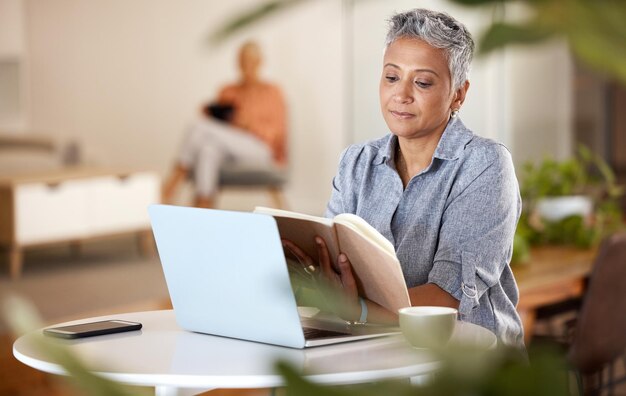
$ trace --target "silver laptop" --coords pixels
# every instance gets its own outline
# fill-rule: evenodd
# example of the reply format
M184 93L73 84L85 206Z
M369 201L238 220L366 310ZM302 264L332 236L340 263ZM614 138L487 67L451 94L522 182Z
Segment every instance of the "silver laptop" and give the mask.
M161 205L150 205L149 210L153 231L177 322L182 328L190 331L297 348L316 346L368 338L390 334L396 330L373 325L348 326L343 322L317 320L313 318L301 318L292 289L280 238L275 220L271 216L251 213ZM304 323L314 329L310 331L302 327Z

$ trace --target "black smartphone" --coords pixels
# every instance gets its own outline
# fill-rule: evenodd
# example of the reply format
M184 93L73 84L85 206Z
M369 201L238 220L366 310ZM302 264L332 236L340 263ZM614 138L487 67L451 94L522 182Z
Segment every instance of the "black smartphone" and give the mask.
M72 339L124 332L138 330L142 328L142 324L137 322L133 322L121 320L105 320L107 321L102 321L72 325L43 329L44 334L49 336Z

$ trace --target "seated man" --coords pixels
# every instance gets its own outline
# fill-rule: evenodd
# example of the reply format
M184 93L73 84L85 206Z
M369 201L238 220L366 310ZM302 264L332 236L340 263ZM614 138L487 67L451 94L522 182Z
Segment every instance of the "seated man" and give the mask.
M262 59L259 47L256 43L249 41L242 46L239 52L240 81L224 87L219 93L216 106L206 106L204 112L206 116L197 122L188 132L184 140L175 165L163 188L163 202L167 203L171 202L177 186L192 173L195 185L195 207L213 207L218 185L220 168L228 164L247 165L265 167L275 164L282 167L286 161L286 111L282 93L278 87L260 80L259 69ZM229 117L223 113L232 105L233 115Z

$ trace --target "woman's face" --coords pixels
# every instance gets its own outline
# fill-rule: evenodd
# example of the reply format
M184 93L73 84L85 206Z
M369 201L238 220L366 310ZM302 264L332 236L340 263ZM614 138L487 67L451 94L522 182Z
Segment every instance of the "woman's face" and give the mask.
M410 138L422 137L443 132L450 116L451 108L459 108L464 98L468 83L456 91L452 93L452 83L447 61L444 51L433 47L421 40L409 38L400 38L391 44L385 51L383 63L383 70L379 90L381 109L385 120L391 132L399 137Z

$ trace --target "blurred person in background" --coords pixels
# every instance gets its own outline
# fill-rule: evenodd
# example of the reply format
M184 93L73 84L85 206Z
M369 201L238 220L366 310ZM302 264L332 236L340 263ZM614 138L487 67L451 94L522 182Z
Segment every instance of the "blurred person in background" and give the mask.
M282 92L277 86L262 80L259 73L262 62L262 55L259 45L253 41L248 41L241 46L238 57L240 77L238 82L224 86L220 91L215 102L203 107L201 117L188 131L183 141L174 166L164 184L162 198L164 203L171 203L179 185L188 178L193 178L195 191L194 206L208 208L214 206L219 180L220 169L225 166L240 165L264 168L273 166L282 167L286 164L286 110Z

